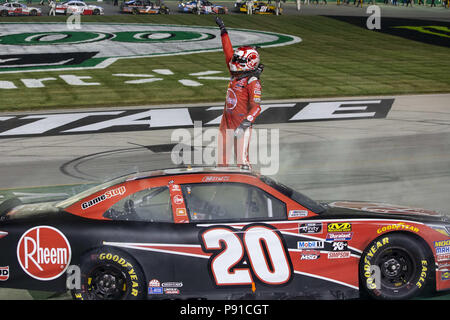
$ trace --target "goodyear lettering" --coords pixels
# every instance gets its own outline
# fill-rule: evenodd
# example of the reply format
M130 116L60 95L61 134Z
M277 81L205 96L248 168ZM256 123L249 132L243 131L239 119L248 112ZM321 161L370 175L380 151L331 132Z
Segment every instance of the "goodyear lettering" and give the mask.
M372 289L376 289L376 282L372 274L371 264L370 260L379 249L380 248L385 245L389 243L389 239L390 238L386 237L376 242L376 244L372 245L366 255L364 259L364 266L363 268L366 281L367 288Z
M117 263L123 267L128 269L128 273L130 277L131 281L131 295L136 296L139 294L139 281L138 277L135 272L133 265L123 258L118 255L114 255L110 253L102 253L98 256L100 260L112 260L112 261Z
M414 226L403 223L398 223L396 224L391 225L380 227L382 228L377 229L377 233L379 234L385 232L393 231L404 230L418 233L420 229Z
M422 269L419 280L418 281L416 284L417 287L421 288L425 282L425 280L427 275L428 267L427 269L428 262L426 260L422 260Z

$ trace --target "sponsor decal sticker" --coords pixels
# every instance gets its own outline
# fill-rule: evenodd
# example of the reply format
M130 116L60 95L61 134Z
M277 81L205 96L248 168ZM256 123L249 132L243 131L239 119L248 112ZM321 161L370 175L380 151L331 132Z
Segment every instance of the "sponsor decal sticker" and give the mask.
M446 254L437 254L437 261L439 262L443 261L447 261L450 260L450 253Z
M302 234L317 234L322 233L322 223L304 223L299 225L299 233Z
M56 279L64 273L69 265L71 258L71 248L67 239L63 233L54 227L48 226L37 226L26 231L19 240L17 248L17 256L19 264L26 273L33 278L44 281Z
M202 178L202 182L224 182L229 181L230 177L231 176L206 176Z
M332 243L333 251L343 251L347 250L348 246L348 243L345 241L335 241Z
M176 295L180 294L180 290L177 288L171 288L167 287L165 288L164 289L164 294L176 294Z
M161 287L149 287L148 289L148 293L151 294L163 294L163 288Z
M324 248L324 241L298 241L297 244L297 248L300 249L320 249Z
M97 204L113 197L119 196L123 195L126 191L125 185L120 187L115 189L110 190L99 196L95 198L81 204L81 209L85 210Z
M0 267L0 281L5 281L9 279L9 266L3 266L5 267Z
M352 231L352 227L351 223L329 223L327 226L327 231L330 232L347 232Z
M320 258L320 251L316 250L302 250L300 260L316 260Z
M173 198L174 203L178 205L183 203L184 201L183 202L183 197L180 195L175 195Z
M328 259L333 259L350 258L351 256L351 252L349 251L338 251L334 252L328 252Z
M288 216L290 218L302 217L306 217L308 215L308 211L306 210L290 210Z
M160 281L156 279L153 279L149 281L149 287L160 287L161 285Z
M183 283L181 282L165 282L160 286L165 287L174 287L178 288L183 287Z
M446 271L444 272L442 272L441 275L441 280L450 280L450 272Z
M187 215L186 210L185 208L177 208L176 211L176 215L179 216L185 216Z
M338 232L336 233L328 233L326 237L326 240L329 241L348 241L352 239L353 233L354 232Z
M438 256L441 255L446 255L450 254L450 240L443 240L441 241L435 241L434 244L435 249Z

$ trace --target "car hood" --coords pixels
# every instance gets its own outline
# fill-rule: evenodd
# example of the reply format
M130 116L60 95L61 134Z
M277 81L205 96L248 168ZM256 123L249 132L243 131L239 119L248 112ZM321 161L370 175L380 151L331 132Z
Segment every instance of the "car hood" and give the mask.
M419 221L450 222L449 216L435 211L414 207L377 202L339 200L332 201L321 201L321 204L325 206L326 210L321 214L335 216L341 218L347 217L356 218L356 217L361 218L367 217L385 219L405 219Z
M53 201L51 202L44 202L28 204L22 204L15 202L11 202L8 208L5 206L0 212L0 221L10 220L14 220L28 218L57 213L62 211L55 206L57 202Z

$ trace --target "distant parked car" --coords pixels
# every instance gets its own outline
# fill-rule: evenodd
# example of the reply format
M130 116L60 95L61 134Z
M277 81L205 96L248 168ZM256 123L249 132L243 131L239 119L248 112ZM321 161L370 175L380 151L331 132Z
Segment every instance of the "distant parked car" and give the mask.
M120 13L145 14L170 14L170 9L165 5L161 2L154 3L150 1L146 0L133 0L122 3L120 7Z
M263 1L255 1L253 2L252 13L255 14L276 14L276 6ZM238 1L234 4L235 10L235 11L240 12L247 12L247 6L246 1ZM279 14L281 14L283 10L280 6L279 10Z
M212 13L219 14L227 14L228 12L228 8L220 5L216 5L206 0L201 0L199 8L196 0L192 0L194 1L181 1L178 6L181 12L194 13L194 14L198 13L198 9L200 9L200 13L203 14L208 14Z
M67 1L57 5L55 10L56 14L64 14L68 15L72 14L89 15L102 15L104 14L104 10L102 7L94 5L89 5L82 1Z
M40 9L38 8L33 7L29 7L24 4L18 3L3 3L5 4L0 4L0 16L4 17L9 16L40 16L42 13Z

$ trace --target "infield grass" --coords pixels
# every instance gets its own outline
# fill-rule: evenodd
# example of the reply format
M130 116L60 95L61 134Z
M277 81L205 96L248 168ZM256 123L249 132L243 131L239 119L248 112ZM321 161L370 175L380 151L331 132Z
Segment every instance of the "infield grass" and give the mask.
M450 92L450 48L430 45L368 30L326 17L318 16L262 16L228 15L223 17L227 27L284 33L301 37L303 41L297 44L260 50L265 69L261 78L263 85L263 100L299 98L432 93ZM12 81L19 89L0 89L0 111L55 109L89 107L147 105L175 103L218 102L224 101L227 81L203 80L201 87L189 87L181 85L177 80L189 78L190 73L211 70L223 70L222 76L228 75L222 52L161 57L120 60L105 69L74 71L59 71L0 74L0 81ZM83 17L83 22L158 23L165 24L215 26L213 16L185 15L145 16L121 16ZM54 77L62 74L70 74L92 77L91 82L100 82L102 86L79 87L67 85L62 81L47 82L45 88L26 88L20 79ZM152 69L170 69L175 74L162 81L144 84L124 84L124 78L110 76L115 73L152 73ZM18 21L29 22L65 21L66 17L4 18L2 22Z

